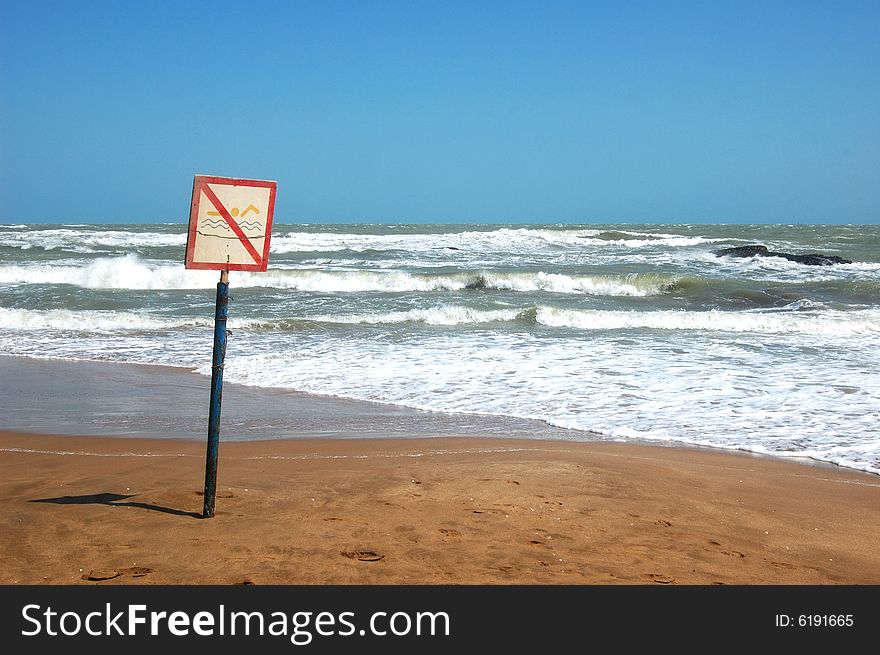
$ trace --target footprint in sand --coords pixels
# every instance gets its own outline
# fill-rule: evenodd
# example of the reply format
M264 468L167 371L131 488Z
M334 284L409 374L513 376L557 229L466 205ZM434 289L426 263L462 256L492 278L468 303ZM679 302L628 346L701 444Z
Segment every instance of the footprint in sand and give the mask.
M354 559L360 561L378 561L383 559L386 556L373 551L364 550L362 551L341 551L341 555L351 559Z
M145 567L129 567L120 569L101 569L93 570L82 576L82 580L95 581L101 581L113 579L121 576L142 577L152 572L152 569Z
M721 550L720 553L730 557L745 558L746 556L745 554L739 551L731 549L726 550ZM712 540L708 540L708 544L712 546L716 546L720 547L722 545L718 541ZM704 550L709 550L708 548Z

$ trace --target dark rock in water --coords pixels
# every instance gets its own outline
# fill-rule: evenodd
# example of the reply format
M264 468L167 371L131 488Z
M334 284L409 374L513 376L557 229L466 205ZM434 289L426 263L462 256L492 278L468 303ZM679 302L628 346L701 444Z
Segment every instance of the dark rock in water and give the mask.
M751 245L749 246L743 246L727 248L714 251L717 256L726 256L740 257L765 256L769 254L767 247L762 245Z
M772 252L768 255L782 257L788 260L807 265L821 266L837 264L849 264L853 262L837 256L833 256L816 253L812 253L801 255L777 252Z
M836 264L849 264L853 262L840 257L816 253L802 254L804 255L773 251L769 251L765 245L749 245L736 247L726 248L714 251L715 256L730 256L743 258L757 256L761 256L778 257L806 265L820 266L824 266Z

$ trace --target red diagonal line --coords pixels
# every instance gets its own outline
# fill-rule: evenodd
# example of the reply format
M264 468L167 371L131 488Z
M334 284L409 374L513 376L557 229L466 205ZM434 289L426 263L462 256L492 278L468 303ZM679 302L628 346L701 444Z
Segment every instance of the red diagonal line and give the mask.
M224 219L257 264L261 264L261 256L245 234L235 221L217 196L209 186L205 184L202 189L207 197Z

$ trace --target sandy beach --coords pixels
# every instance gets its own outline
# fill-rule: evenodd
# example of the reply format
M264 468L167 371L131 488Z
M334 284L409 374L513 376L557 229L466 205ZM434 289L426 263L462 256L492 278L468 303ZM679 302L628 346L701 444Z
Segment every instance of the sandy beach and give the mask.
M880 478L854 471L717 451L623 444L476 438L271 440L221 444L216 517L201 519L205 445L187 440L51 436L3 431L0 435L1 584L473 584L880 584Z

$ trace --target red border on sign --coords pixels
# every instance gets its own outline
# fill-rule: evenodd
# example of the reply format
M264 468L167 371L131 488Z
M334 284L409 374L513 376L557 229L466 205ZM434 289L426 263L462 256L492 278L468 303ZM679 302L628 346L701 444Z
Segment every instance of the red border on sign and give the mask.
M185 258L185 268L190 269L215 270L233 270L265 272L268 264L271 232L274 216L274 210L277 182L273 181L258 180L196 175L194 179ZM222 205L218 205L211 200L211 205L217 209L239 238L242 243L255 260L255 264L232 264L209 262L194 262L194 254L199 208L202 192L206 189L208 184L270 188L263 252L259 254ZM207 189L206 197L216 197L212 190Z

